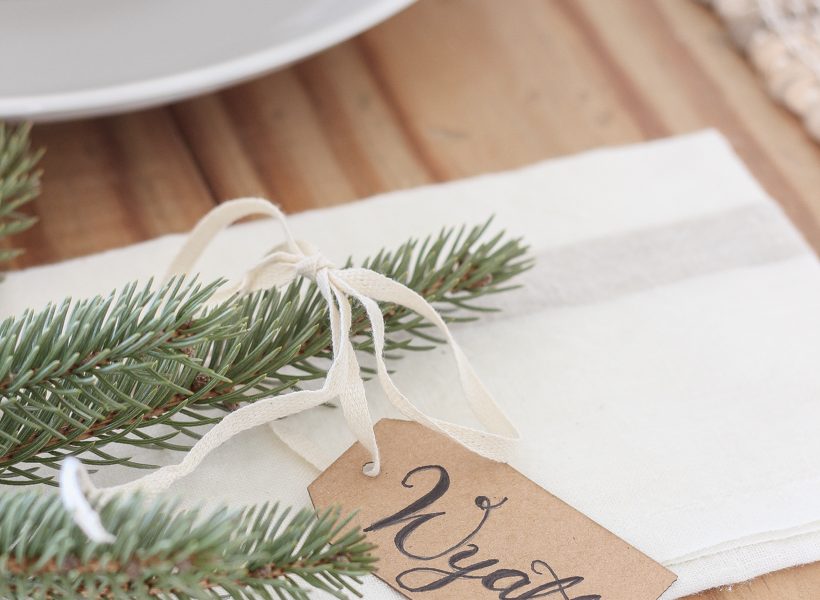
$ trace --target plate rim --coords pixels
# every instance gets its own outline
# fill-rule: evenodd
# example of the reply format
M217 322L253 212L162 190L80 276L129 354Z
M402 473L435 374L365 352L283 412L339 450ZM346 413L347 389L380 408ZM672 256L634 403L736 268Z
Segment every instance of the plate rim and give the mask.
M26 96L0 97L0 119L12 121L29 120L42 122L96 116L105 116L159 105L210 92L271 72L333 46L362 32L389 18L413 4L417 0L375 0L344 18L295 39L253 52L205 66L168 75L112 85L60 93L51 93Z

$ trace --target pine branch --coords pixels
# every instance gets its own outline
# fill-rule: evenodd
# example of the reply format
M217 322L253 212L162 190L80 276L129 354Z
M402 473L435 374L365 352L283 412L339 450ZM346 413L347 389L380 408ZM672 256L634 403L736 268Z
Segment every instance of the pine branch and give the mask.
M43 150L31 151L29 138L30 125L22 125L15 128L7 126L0 121L0 240L25 230L37 222L35 218L20 212L20 208L38 195L40 190L40 173L36 167L43 153ZM23 252L19 249L0 249L0 262L8 262Z
M324 376L332 350L325 305L314 283L295 283L284 291L268 290L251 294L206 311L204 307L221 282L205 285L176 279L157 292L131 284L117 294L74 303L67 301L39 312L8 319L0 325L0 484L53 483L52 472L66 455L79 455L87 465L123 464L134 467L152 467L132 461L127 452L128 445L186 450L205 427L239 406ZM466 320L487 309L473 301L509 289L511 280L530 265L521 241L505 239L502 232L488 239L486 224L469 230L447 230L421 243L411 240L392 252L381 252L362 264L408 285L431 301L450 321ZM427 332L428 324L412 312L384 304L388 354L428 349L440 341ZM364 309L354 307L352 339L359 350L372 351ZM162 431L146 428L164 424Z
M104 527L116 536L112 544L90 543L63 508L58 496L27 492L0 494L0 598L172 599L205 598L263 598L285 600L308 600L308 588L320 589L342 599L347 591L355 592L354 584L373 568L372 547L358 529L348 527L349 518L342 518L337 509L317 515L305 509L288 520L288 511L271 504L237 510L181 510L169 500L145 501L138 496L114 498L97 507Z

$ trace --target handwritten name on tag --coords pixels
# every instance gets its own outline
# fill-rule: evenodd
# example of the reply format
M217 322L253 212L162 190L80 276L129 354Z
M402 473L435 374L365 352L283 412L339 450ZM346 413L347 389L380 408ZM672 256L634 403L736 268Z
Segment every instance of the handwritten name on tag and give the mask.
M372 479L361 472L368 458L365 450L356 443L312 483L308 490L317 509L339 505L348 510L359 510L355 521L367 532L370 540L378 545L378 577L408 598L439 600L528 600L538 598L561 600L656 600L677 579L675 575L573 508L554 497L508 465L497 463L476 455L455 442L414 422L384 419L374 428L383 458L381 475Z

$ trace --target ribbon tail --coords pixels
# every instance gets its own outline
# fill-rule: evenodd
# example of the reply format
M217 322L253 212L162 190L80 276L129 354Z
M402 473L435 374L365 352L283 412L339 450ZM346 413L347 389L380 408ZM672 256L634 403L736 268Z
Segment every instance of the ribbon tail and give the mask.
M153 496L166 490L177 480L191 473L213 451L237 434L252 428L317 406L332 399L333 394L324 386L321 390L302 390L260 400L243 407L228 415L199 439L180 463L163 467L141 478L131 482L98 490L105 499L117 494L140 491L146 495Z
M340 379L338 389L339 399L345 418L356 438L365 448L371 456L371 464L363 465L365 475L374 476L380 472L380 457L370 412L360 372L360 366L350 339L351 322L352 318L350 303L345 294L334 285L332 289L341 318L341 342L336 359L336 365L344 375Z
M517 430L493 399L476 374L465 355L452 336L445 322L430 304L413 290L375 272L363 269L348 269L343 272L342 278L350 293L365 307L373 332L374 348L380 384L391 402L404 416L451 437L463 445L489 459L505 462L509 459L519 436ZM473 411L487 430L482 431L428 416L410 401L397 387L390 376L383 358L385 335L383 315L375 300L393 303L411 310L433 322L451 346L458 369L464 395Z
M59 475L59 491L62 503L67 512L71 515L75 523L91 541L98 543L113 543L116 538L106 530L101 521L100 515L92 506L86 496L86 490L93 490L94 488L82 463L75 456L67 456L62 464Z

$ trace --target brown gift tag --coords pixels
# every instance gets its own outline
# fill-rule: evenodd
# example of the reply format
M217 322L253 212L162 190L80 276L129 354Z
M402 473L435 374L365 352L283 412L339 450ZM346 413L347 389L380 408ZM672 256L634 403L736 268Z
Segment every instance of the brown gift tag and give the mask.
M317 509L338 505L350 511L358 510L355 522L367 531L368 539L378 545L377 576L406 597L434 600L525 600L549 597L559 600L656 600L677 579L675 575L564 502L554 497L508 465L485 459L446 437L413 422L385 419L374 427L382 458L382 474L372 479L361 472L369 457L362 445L355 444L313 482L308 490Z

